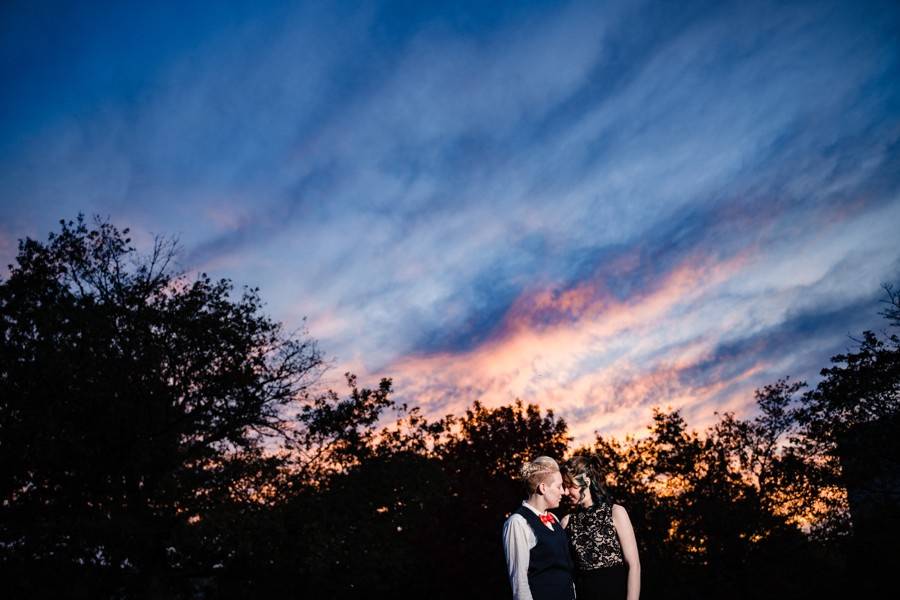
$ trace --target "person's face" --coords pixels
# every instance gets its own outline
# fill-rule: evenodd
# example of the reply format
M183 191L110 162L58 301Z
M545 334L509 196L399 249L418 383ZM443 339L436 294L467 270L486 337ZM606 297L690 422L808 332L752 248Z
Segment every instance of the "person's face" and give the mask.
M566 493L569 499L574 505L578 505L582 501L581 493L581 489L576 483L572 482L566 487Z
M543 492L545 500L547 504L547 508L557 508L564 493L563 481L561 474L557 472L553 474L549 477L541 484L544 488Z
M566 494L573 505L580 505L586 507L591 506L592 502L590 493L586 486L582 486L575 482L572 482L566 486Z

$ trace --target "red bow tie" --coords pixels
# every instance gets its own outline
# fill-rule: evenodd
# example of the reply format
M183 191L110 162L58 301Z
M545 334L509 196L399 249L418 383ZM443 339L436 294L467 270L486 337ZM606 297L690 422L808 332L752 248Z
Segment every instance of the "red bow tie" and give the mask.
M546 514L540 515L540 518L541 522L547 524L547 523L552 524L556 521L553 515L548 513L549 514Z

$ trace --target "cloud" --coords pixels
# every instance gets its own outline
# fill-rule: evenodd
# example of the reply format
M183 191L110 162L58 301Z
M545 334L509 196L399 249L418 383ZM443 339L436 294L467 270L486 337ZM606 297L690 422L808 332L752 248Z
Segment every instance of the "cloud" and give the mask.
M403 399L423 405L430 415L458 412L475 399L496 406L517 398L538 403L572 420L573 431L582 442L596 430L609 436L639 431L655 405L682 409L699 425L710 422L715 411L737 410L742 416L753 412L753 390L786 375L812 379L831 356L849 345L848 335L876 323L878 282L887 273L897 274L900 250L884 243L900 210L896 203L878 212L855 214L854 219L826 230L817 242L772 239L729 257L703 254L708 236L702 234L677 265L663 263L650 278L640 273L639 263L624 252L584 279L565 288L539 287L524 292L508 305L501 319L490 319L490 333L463 345L451 340L442 351L431 345L424 354L411 353L380 370L394 376ZM635 276L642 285L628 286L627 294L613 291L606 281ZM800 264L793 258L806 244L808 251ZM872 236L873 243L860 243L865 231Z
M641 297L621 301L588 283L574 294L558 295L543 289L525 293L509 310L499 331L489 340L469 352L454 354L446 353L406 357L385 369L397 377L398 387L433 411L460 410L460 404L476 399L493 403L509 401L516 397L539 402L544 395L559 387L565 388L580 380L584 367L615 369L616 365L641 351L641 337L667 314L677 310L700 290L723 277L741 261L737 259L731 264L708 265L688 261L667 275L664 281ZM546 312L568 315L566 319L546 319ZM681 332L674 331L670 335L681 336Z
M304 316L339 370L396 377L399 394L434 411L458 410L474 399L497 403L520 397L558 408L582 437L597 428L618 433L641 427L653 402L682 407L700 421L723 406L751 409L752 387L788 372L803 377L868 319L866 306L880 282L896 278L899 250L890 224L900 218L897 10L839 3L692 3L678 5L585 2L504 8L490 3L418 4L403 12L395 4L374 2L353 8L316 5L205 16L159 52L133 53L113 29L72 22L70 62L37 46L25 48L36 69L13 80L5 98L22 92L40 106L16 124L15 153L0 153L0 214L8 232L41 237L59 218L97 211L149 238L150 232L177 233L185 247L184 266L260 286L272 315L296 327ZM63 70L68 92L58 99L46 94ZM121 28L139 38L156 27L133 22Z

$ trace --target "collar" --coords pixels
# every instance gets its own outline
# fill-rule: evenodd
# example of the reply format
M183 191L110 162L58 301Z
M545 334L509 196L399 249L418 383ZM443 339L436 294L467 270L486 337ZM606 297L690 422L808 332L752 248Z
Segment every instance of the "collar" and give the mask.
M530 510L539 517L550 514L549 515L553 516L555 522L557 522L556 516L548 511L541 512L531 505L526 501L523 501L521 505Z

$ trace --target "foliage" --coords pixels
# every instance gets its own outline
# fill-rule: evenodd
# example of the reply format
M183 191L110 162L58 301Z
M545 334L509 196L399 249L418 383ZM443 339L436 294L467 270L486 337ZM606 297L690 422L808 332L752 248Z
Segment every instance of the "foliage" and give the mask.
M558 458L594 451L607 466L607 488L632 518L641 552L644 598L818 598L860 589L877 596L879 582L870 565L889 574L898 536L900 340L893 332L864 332L854 349L833 358L814 387L785 378L756 391L756 414L743 420L728 412L703 432L693 431L679 412L655 410L647 435L620 440L598 436L592 445L573 449L565 421L531 404L490 407L476 401L464 414L429 421L418 408L395 403L391 379L365 388L349 373L345 395L315 386L323 365L315 343L264 316L258 290L246 289L237 297L230 282L180 275L172 267L175 244L157 239L149 256L139 257L124 232L103 221L89 227L81 217L42 242L21 241L17 262L0 288L0 565L9 589L19 596L118 598L371 597L498 598L509 594L499 536L503 521L522 499L515 476L522 462L543 453ZM888 285L885 316L891 328L900 326L900 296Z
M76 569L96 581L94 570L107 573L108 581L135 576L143 587L165 589L165 574L186 568L177 549L191 545L192 525L217 509L269 485L276 461L260 452L263 436L285 431L284 408L305 392L319 371L322 361L313 341L283 333L281 326L262 314L258 290L247 289L236 299L230 282L201 275L193 280L173 272L174 243L157 239L149 257L139 257L125 232L101 221L91 230L81 217L76 222L61 222L61 232L51 234L46 244L29 239L20 243L18 262L0 288L0 464L3 563L6 567L22 561L51 570Z

